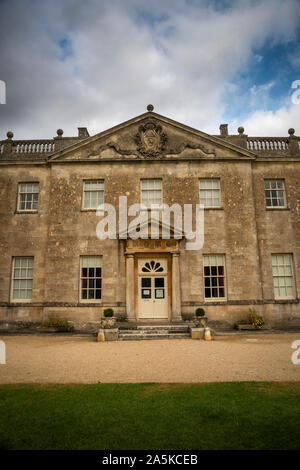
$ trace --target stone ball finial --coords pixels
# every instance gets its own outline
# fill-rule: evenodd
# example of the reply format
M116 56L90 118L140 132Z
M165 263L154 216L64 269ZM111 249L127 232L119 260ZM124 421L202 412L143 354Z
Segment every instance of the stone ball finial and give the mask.
M289 135L294 135L295 131L295 129L294 128L290 128L288 131Z
M62 129L58 129L57 132L57 134L60 138L63 134L63 130Z
M244 132L244 127L240 126L241 127L237 127L239 128L237 129L239 134L242 135Z
M8 131L7 133L7 137L8 139L12 139L14 135L12 131Z
M150 103L147 107L147 109L150 113L151 112L154 110L154 106L151 104Z

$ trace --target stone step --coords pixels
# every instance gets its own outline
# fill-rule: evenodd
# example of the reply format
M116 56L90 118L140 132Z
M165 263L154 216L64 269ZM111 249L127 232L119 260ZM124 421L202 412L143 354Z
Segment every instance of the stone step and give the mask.
M180 329L175 329L169 328L171 329L153 329L149 330L143 329L121 329L119 330L119 334L124 334L122 333L129 334L167 334L174 333L174 334L178 333L185 334L189 334L189 329L182 328Z
M141 340L168 339L175 339L190 338L190 337L189 333L172 333L162 332L158 333L146 332L148 333L143 332L139 332L135 331L136 332L124 333L119 333L119 335L118 339L122 341L127 340Z

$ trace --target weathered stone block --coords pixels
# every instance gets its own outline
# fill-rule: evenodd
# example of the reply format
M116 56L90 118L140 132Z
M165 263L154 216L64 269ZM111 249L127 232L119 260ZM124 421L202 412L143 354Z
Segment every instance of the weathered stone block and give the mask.
M117 328L114 328L110 329L105 329L104 331L105 341L117 341L118 339L119 329Z
M204 339L204 328L190 328L191 336L192 339Z

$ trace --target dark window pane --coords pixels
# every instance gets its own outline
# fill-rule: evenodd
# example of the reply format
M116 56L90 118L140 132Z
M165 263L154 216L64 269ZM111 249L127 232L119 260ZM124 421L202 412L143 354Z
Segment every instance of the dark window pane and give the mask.
M102 280L101 279L97 279L96 282L96 288L101 288L102 286Z
M151 287L151 278L142 278L142 287Z
M219 275L223 275L224 271L224 267L222 266L218 266L218 273Z
M205 287L210 287L210 278L208 277L206 278L205 279Z
M156 269L156 272L162 272L163 271L163 267L158 267L160 268Z
M211 292L209 288L205 288L205 296L206 298L210 298L211 296Z
M225 293L224 288L220 288L219 291L219 295L220 297L224 297L225 295Z
M215 277L211 278L212 286L217 286L217 279L218 278Z
M82 277L87 277L87 268L82 268Z
M212 297L218 297L218 289L217 288L213 288L212 291Z
M271 191L267 190L265 192L267 198L270 198L271 196Z
M96 277L101 277L101 268L96 268Z
M209 266L205 266L204 269L204 274L205 276L209 276L210 274L210 267Z
M88 287L91 289L94 288L94 279L89 279L89 283Z
M164 287L164 278L155 278L155 287Z
M272 199L272 204L273 206L277 206L278 205L277 200L278 199Z
M223 277L220 277L218 278L219 286L224 286L224 278Z
M94 277L94 273L95 269L93 268L88 268L88 276L90 277Z
M88 293L88 299L94 299L94 290L89 290Z
M82 299L87 299L87 290L83 289L85 290L82 290Z
M266 204L267 206L271 206L271 199L266 199Z
M96 299L101 299L101 291L102 290L98 289L94 292L96 292Z
M217 267L216 266L212 266L211 269L211 273L213 276L217 275Z
M82 279L82 288L87 288L87 280L86 279Z

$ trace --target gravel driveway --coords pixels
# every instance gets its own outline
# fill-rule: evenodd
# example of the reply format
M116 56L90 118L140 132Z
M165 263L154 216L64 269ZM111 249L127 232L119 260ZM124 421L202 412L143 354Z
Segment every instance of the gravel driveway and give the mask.
M61 336L4 336L0 337L6 344L6 365L0 365L0 383L60 383L135 382L183 382L188 383L226 381L300 381L300 365L292 365L291 358L292 350L291 345L294 340L300 340L300 333L266 334L220 336L210 342L187 339L97 343L93 337Z

